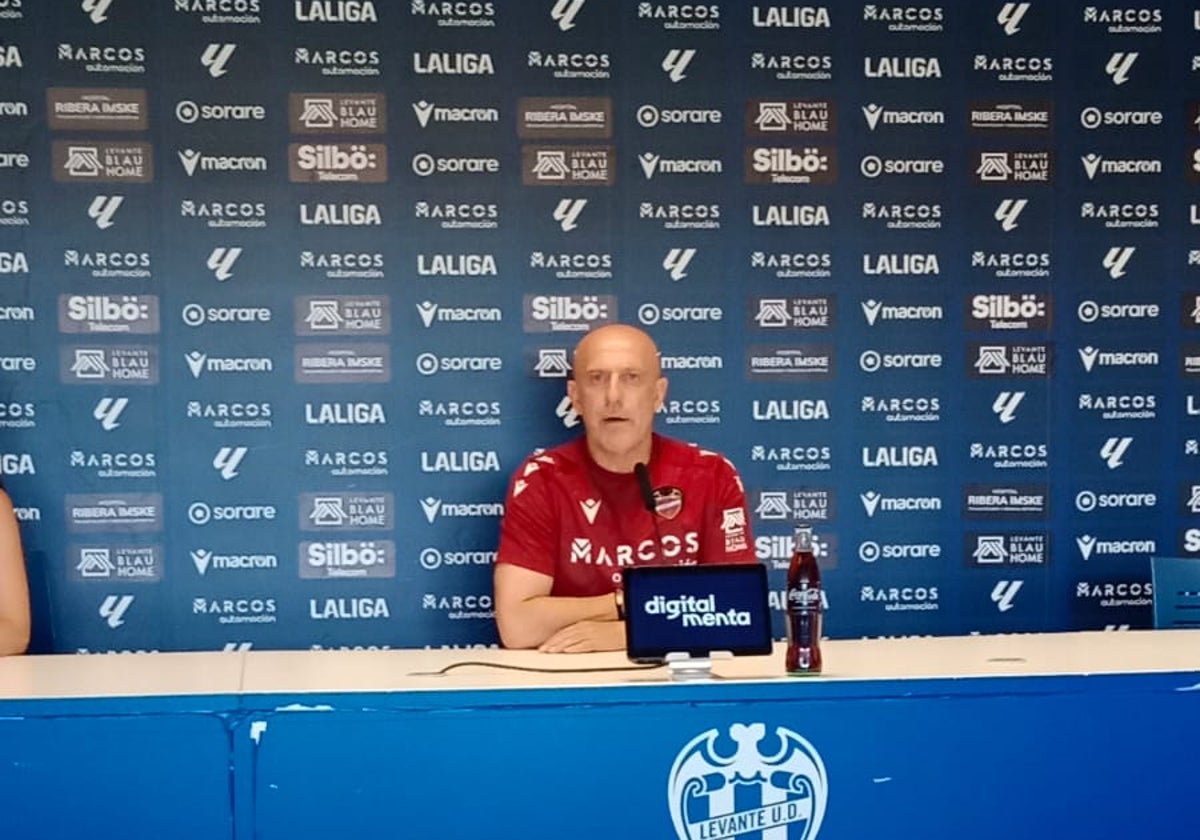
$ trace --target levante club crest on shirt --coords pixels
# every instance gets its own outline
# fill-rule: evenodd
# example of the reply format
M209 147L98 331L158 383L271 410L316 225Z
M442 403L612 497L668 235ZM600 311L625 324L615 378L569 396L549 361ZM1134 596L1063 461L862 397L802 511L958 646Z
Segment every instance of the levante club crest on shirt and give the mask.
M720 731L713 728L690 741L676 757L668 783L669 809L678 840L716 840L720 838L760 838L764 840L816 840L824 816L828 795L828 782L823 761L813 746L797 733L779 726L768 736L765 723L730 725L727 738L734 746L731 755L719 745Z
M667 486L653 489L653 496L655 507L655 512L660 516L666 519L673 519L681 512L683 505L683 491L675 486Z

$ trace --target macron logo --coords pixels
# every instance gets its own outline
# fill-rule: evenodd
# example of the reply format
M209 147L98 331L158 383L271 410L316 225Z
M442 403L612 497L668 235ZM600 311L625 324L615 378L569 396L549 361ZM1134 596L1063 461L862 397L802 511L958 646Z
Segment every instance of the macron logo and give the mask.
M431 327L433 320L436 315L438 309L438 305L428 301L417 304L418 312L425 327L427 328Z
M420 124L423 128L427 127L434 108L433 104L423 100L412 104L413 109Z
M873 300L864 301L860 303L862 310L867 321L870 326L874 326L882 307L883 303Z
M199 378L204 369L207 358L206 354L199 351L191 351L185 355L185 360L194 378Z
M194 176L198 164L201 156L199 152L191 149L188 149L177 152L181 163L186 172L189 177Z
M649 152L645 152L638 156L638 161L644 173L646 179L649 180L653 178L656 172L660 157L659 155Z
M1098 357L1099 349L1089 346L1078 350L1079 355L1086 372L1091 372Z
M589 524L594 524L595 519L600 507L600 501L595 499L580 500L580 507Z
M198 573L202 576L204 576L209 567L212 557L211 551L204 549L190 551L190 556Z
M862 111L870 130L875 131L883 111L883 107L873 103L862 107Z
M1089 535L1084 535L1076 538L1076 542L1082 557L1085 561L1090 559L1096 543L1096 537Z
M440 499L430 497L420 500L420 504L428 523L433 524L439 512L442 503Z
M871 490L864 493L860 494L860 499L869 518L874 516L878 507L881 496L875 491Z

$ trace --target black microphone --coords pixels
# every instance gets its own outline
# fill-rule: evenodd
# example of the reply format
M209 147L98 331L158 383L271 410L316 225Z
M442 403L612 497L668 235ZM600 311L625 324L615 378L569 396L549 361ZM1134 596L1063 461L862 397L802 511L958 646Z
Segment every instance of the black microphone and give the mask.
M638 483L643 504L651 516L657 544L657 561L661 563L664 559L663 541L659 525L654 494L647 466L643 463L639 462L635 464L634 470Z
M656 508L651 481L650 480L648 469L644 463L639 462L635 464L634 470L638 483L644 507L652 514L656 513Z

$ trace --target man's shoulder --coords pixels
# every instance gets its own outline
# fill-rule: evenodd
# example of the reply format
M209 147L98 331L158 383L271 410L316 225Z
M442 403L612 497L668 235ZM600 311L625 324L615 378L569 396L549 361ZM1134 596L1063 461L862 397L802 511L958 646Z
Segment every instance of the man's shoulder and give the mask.
M732 469L733 465L724 455L717 451L703 448L696 445L661 435L657 435L658 457L663 464L681 468L708 469L719 469L724 465Z
M582 470L584 457L581 448L580 440L576 439L549 449L537 450L525 458L517 468L516 473L518 477L527 478L535 474L548 475L569 475Z
M661 475L668 476L682 487L702 488L706 487L724 493L724 488L735 487L744 493L744 487L736 468L721 452L704 448L673 439L660 436L658 453Z

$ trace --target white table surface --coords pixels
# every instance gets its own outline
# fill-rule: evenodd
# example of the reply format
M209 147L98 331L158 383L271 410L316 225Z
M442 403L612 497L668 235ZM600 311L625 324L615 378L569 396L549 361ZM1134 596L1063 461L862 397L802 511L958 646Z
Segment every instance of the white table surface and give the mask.
M75 656L71 655L9 657L0 659L0 700L55 698L138 697L182 695L280 694L639 685L669 683L666 669L588 673L530 673L477 666L459 667L442 676L425 675L454 663L473 661L551 669L622 667L630 665L623 653L548 655L531 651L467 650L313 651L248 651ZM815 681L849 681L1174 672L1200 672L1200 630L1091 632L868 640L844 640L823 642L825 673ZM782 645L777 645L774 655L714 661L714 674L729 680L783 680Z

